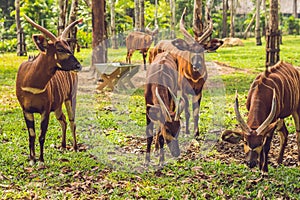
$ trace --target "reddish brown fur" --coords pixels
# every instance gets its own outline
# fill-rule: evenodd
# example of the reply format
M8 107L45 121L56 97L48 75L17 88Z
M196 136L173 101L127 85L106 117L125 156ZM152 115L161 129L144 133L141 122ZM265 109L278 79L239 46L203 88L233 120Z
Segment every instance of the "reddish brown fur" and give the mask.
M156 46L150 49L149 54L149 63L151 63L157 54L167 51L174 57L175 57L178 63L178 71L179 75L178 84L180 88L183 92L183 96L187 103L188 100L187 94L192 94L194 99L193 100L194 122L194 133L197 137L199 135L198 120L199 107L202 95L202 90L205 82L207 78L207 71L206 66L204 60L204 53L202 47L196 42L186 48L190 48L191 51L187 50L181 50L177 48L174 44L180 46L184 46L181 44L186 44L180 38L175 40L163 40L159 42ZM189 115L188 104L186 103L186 107L185 111L186 115L186 133L189 134L189 127L188 123L190 114ZM197 64L197 70L194 69ZM195 66L191 64L195 62ZM193 60L193 58L197 58Z
M136 50L140 50L143 56L144 68L146 65L146 58L148 50L152 44L153 38L152 36L146 33L142 32L134 31L135 32L131 32L126 38L126 44L127 52L126 61L127 63L131 63L131 58L133 54Z
M41 121L40 125L41 131L39 138L40 146L40 154L39 161L44 162L43 152L46 133L48 126L50 112L54 111L57 119L58 119L62 127L62 147L66 148L66 118L62 111L62 104L65 103L68 114L74 141L73 146L76 151L77 148L76 135L75 131L76 127L74 120L75 120L75 111L77 84L78 80L76 72L72 72L69 70L80 70L81 66L71 51L69 46L65 40L61 37L56 38L43 28L38 28L44 33L49 35L52 41L48 42L43 35L34 35L33 39L36 45L41 52L35 59L31 59L22 63L19 68L16 81L16 94L19 102L22 108L24 117L29 135L30 161L32 165L35 161L35 140L36 136L34 118L34 113L38 113L41 114ZM36 24L29 19L27 20L36 27L39 27ZM78 20L68 27L70 28L80 21Z
M156 145L160 144L160 164L164 163L164 155L163 151L164 141L166 141L171 151L172 155L176 156L180 155L179 154L178 140L170 140L169 137L177 138L179 133L180 125L179 119L175 119L176 112L175 109L174 101L171 96L168 87L176 95L178 86L176 81L178 77L177 67L177 63L175 59L168 53L161 53L156 56L151 65L147 70L145 91L146 113L147 129L146 127L147 142L147 146L146 163L148 164L150 161L150 151L153 138L153 123L158 123L159 127L158 128ZM164 111L161 107L159 103L158 99L156 95L156 88L158 88L158 92L162 99L171 116L172 120L168 121L165 117Z
M222 136L223 140L233 143L237 142L240 140L231 141L233 134L245 140L245 148L249 167L254 167L258 159L259 166L263 173L268 172L268 153L275 128L276 126L281 136L281 140L280 151L278 159L278 163L282 162L284 150L287 143L288 132L283 119L291 115L293 115L295 122L297 134L298 156L298 161L300 161L300 124L299 120L300 112L300 74L291 64L283 62L278 62L277 64L258 76L257 77L252 84L249 91L247 101L247 108L249 111L247 125L249 128L249 132L244 130L241 132L237 132L228 130L224 132ZM266 119L271 111L273 91L276 93L276 111L274 117L261 134L257 133L258 128ZM261 149L261 151L257 151L254 149Z

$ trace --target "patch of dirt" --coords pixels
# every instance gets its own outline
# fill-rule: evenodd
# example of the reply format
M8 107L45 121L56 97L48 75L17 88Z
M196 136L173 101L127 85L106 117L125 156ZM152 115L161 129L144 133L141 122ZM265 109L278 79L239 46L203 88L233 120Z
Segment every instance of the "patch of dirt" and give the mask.
M217 70L218 69L220 75L226 74L230 74L235 72L237 71L244 72L246 73L250 71L243 69L242 69L228 65L228 64L217 61L213 61L213 64L214 62L217 66Z
M78 72L78 94L94 94L96 93L97 81L95 80L95 76L93 74L89 69L90 68L86 67L81 70L83 71Z
M245 157L243 150L243 144L233 145L222 141L218 141L215 147L218 153L208 157L206 159L212 160L217 159L225 163L230 163L235 162L240 163L244 163ZM78 89L78 94L95 94L100 91L96 91L97 85L97 81L94 75L90 72L88 68L84 68L81 72L78 73L79 80ZM297 157L298 153L295 133L289 135L288 142L283 159L283 164L286 166L297 166ZM269 155L269 161L271 166L277 166L277 160L279 152L279 137L275 132L271 148ZM137 151L142 154L145 153L140 149L144 148L140 145L145 145L145 141L140 141L140 138L133 139L131 138L128 143L128 147L124 147L124 151L128 152L135 151L134 154ZM220 74L230 74L237 71L241 71L247 73L247 70L243 70L218 62L213 62L217 65L217 69ZM141 67L138 72L131 80L135 86L141 86L145 81L146 71ZM195 159L195 156L202 152L199 152L200 148L199 146L191 146L189 151L185 154L183 159Z

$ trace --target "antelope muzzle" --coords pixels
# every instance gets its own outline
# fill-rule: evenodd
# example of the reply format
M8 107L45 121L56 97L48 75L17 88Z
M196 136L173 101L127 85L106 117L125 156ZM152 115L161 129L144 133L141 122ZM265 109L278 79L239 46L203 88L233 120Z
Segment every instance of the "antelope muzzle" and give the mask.
M82 67L78 60L76 59L74 55L69 55L69 57L65 59L59 61L57 64L60 70L69 71L73 70L74 71L79 71L83 68Z

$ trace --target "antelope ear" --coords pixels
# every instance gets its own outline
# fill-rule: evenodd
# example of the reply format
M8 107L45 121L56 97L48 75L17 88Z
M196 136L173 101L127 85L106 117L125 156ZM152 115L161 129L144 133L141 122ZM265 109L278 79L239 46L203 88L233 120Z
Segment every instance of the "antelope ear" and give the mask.
M189 50L189 45L185 40L178 38L179 39L174 39L171 43L177 48L180 50L185 51Z
M241 139L242 139L244 135L243 132L238 132L230 130L225 130L222 134L221 136L222 140L230 143L235 144L239 143Z
M39 51L44 54L46 53L48 47L48 43L47 40L44 35L40 34L34 34L32 37L35 44Z

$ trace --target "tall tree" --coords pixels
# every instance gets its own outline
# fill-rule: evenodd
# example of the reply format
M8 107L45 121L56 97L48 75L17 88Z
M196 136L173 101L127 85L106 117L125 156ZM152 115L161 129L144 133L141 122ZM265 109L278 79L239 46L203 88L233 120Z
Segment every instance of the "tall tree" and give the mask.
M144 4L144 0L139 0L140 2L140 29L143 33L145 30L145 23L144 10L145 12Z
M111 35L112 49L118 49L117 39L116 34L115 16L115 0L110 0L110 4L111 8L110 6L111 22Z
M194 4L193 17L193 29L194 35L196 39L202 35L203 31L202 14L202 0L194 0Z
M107 61L107 51L106 42L107 36L105 18L105 0L92 0L92 50L92 62L91 69L90 69L94 74L98 76L96 72L95 62L96 63L106 63Z
M256 0L256 22L255 29L256 45L258 46L262 45L261 36L260 21L260 12L261 0Z
M176 15L175 15L176 13L175 0L170 0L170 4L171 16L171 20L170 35L171 39L176 38L175 30L176 20Z
M227 16L228 4L228 0L222 0L223 9L222 12L222 38L228 37L227 36Z
M139 0L134 0L134 6L135 4L134 9L135 13L134 18L135 22L134 27L135 31L140 31L140 7Z
M293 0L293 16L296 18L298 18L297 9L297 0Z
M60 35L62 33L66 26L66 18L67 14L68 0L59 0L59 13L58 30L58 35Z
M234 23L235 15L235 0L231 0L230 11L230 37L235 37Z
M77 32L77 28L75 27L73 28L72 28L69 34L69 39L70 37L69 41L70 47L73 52L75 52L75 48L78 44L77 43L77 36L76 38ZM77 17L78 4L78 0L72 0L70 12L69 19L69 24L75 21ZM78 49L79 51L79 46Z
M18 56L22 56L27 54L26 50L26 46L25 43L23 30L21 26L20 15L20 0L15 0L15 6L16 12L15 16L17 32L17 42L18 40L17 47L17 54Z
M267 32L266 51L266 67L269 67L274 65L279 61L280 57L279 53L280 51L280 32L278 29L278 23L279 25L278 18L278 0L270 0L270 11L269 24Z
M266 6L267 8L266 4L266 0L262 0L262 6L264 14L264 18L265 18L264 22L263 31L262 35L266 36L266 31L268 24L268 19L267 10Z

